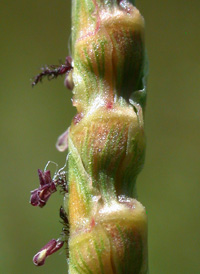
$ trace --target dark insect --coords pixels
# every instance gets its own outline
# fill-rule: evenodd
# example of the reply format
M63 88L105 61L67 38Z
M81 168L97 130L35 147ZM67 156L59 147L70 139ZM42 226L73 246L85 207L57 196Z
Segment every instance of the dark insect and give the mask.
M66 252L67 258L69 258L69 254L68 241L70 232L69 227L69 222L67 214L62 206L60 208L60 218L62 219L61 223L63 224L62 235L63 236L65 237L66 247Z
M62 220L62 222L64 226L68 226L69 225L69 221L67 215L67 214L62 206L60 208L60 217Z
M60 65L54 65L46 66L43 68L41 73L34 77L34 81L32 83L32 87L33 87L39 82L41 82L44 77L47 76L48 80L50 80L56 78L60 75L62 75L66 73L66 77L65 84L69 89L73 89L73 83L68 83L68 78L72 78L71 77L70 72L71 72L73 68L72 63L72 58L69 56L67 56L65 62L66 63L59 66ZM69 73L69 77L68 76Z
M63 224L63 228L62 231L64 235L68 238L69 236L69 222L67 214L62 206L60 208L60 218L62 219L61 223Z
M59 174L57 179L55 180L56 186L59 186L60 187L60 191L63 195L64 194L68 193L68 186L65 172L64 172L60 174Z

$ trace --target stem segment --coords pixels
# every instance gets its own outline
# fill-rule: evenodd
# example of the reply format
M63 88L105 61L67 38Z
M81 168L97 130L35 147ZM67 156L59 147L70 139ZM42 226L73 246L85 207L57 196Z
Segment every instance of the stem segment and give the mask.
M69 151L69 200L65 199L65 210L69 212L70 235L69 242L69 273L103 273L107 274L116 273L147 273L147 221L144 207L136 199L136 190L135 186L136 178L142 167L144 160L145 142L143 124L143 114L146 96L144 84L144 65L145 61L144 44L144 21L138 10L126 0L72 0L72 29L73 71L74 93L73 104L77 109L77 113L72 122L68 135Z

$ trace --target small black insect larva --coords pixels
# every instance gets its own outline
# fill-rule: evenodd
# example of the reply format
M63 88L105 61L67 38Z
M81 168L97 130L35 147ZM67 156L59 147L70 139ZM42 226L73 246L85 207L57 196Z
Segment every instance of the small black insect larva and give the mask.
M60 187L60 191L64 196L67 192L68 194L68 185L66 177L66 174L64 173L60 174L59 174L57 179L55 180L56 186L59 186Z
M63 224L62 233L61 235L65 237L66 249L65 247L66 251L67 258L69 258L69 249L68 242L70 233L69 226L69 222L67 214L62 206L60 208L60 218L62 219L61 223Z
M67 215L67 214L62 206L60 208L60 217L62 220L62 222L64 226L68 226L69 225L69 221Z
M34 81L32 83L32 87L34 87L37 83L42 81L43 77L47 76L48 80L50 80L56 78L60 75L62 75L66 73L66 78L68 78L67 76L71 71L73 69L72 62L72 58L69 56L67 56L65 62L65 64L57 65L53 65L45 66L44 68L40 68L42 69L42 72L34 77ZM67 87L69 88L68 85Z

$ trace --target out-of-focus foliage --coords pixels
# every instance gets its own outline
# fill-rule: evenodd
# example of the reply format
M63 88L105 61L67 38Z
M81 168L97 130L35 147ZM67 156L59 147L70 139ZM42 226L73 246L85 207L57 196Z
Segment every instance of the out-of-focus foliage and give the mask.
M38 186L37 169L43 168L48 160L55 160L61 167L65 160L65 155L56 151L55 144L58 135L62 133L70 123L75 111L71 105L71 93L63 87L63 78L49 82L45 80L35 88L31 88L29 79L40 71L41 64L56 64L68 54L68 39L70 32L70 1L23 1L1 0L0 7L1 41L0 46L1 63L0 83L0 139L1 143L0 166L1 191L0 192L1 210L0 231L1 243L0 254L1 258L0 273L66 273L65 250L60 256L56 253L41 269L32 265L32 256L53 237L58 237L62 227L59 223L59 208L62 202L62 195L54 195L44 209L30 207L28 203L30 191ZM200 39L198 35L200 27L199 15L200 5L199 0L187 1L150 1L138 0L137 4L146 21L146 42L150 64L150 72L148 80L148 98L146 112L146 123L147 147L145 168L137 180L139 198L146 207L149 219L149 258L150 272L154 274L200 273L199 258L200 223L199 212L200 174L199 170L200 140L199 114L200 90L199 76L200 66Z

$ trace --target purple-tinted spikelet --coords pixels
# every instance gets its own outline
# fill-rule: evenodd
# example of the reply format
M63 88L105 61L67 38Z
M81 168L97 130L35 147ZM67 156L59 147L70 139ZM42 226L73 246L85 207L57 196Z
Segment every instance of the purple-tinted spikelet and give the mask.
M61 239L54 240L56 239L52 239L33 257L33 263L37 266L42 266L44 264L47 257L54 253L62 247L64 243L64 241L59 240Z
M48 170L43 172L42 170L38 169L38 172L40 184L39 188L35 189L36 190L31 191L30 203L34 206L38 206L42 208L44 206L51 195L53 193L57 191L55 182L51 179L50 171Z

